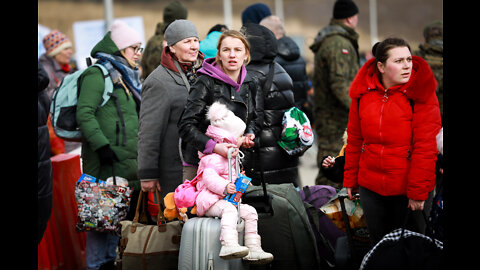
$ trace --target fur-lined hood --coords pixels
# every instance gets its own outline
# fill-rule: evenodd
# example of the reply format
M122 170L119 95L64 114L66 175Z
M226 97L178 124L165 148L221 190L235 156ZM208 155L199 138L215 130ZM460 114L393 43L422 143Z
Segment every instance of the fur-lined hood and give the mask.
M413 61L412 73L409 81L405 84L389 88L392 90L396 90L404 92L410 100L427 100L436 89L437 85L434 75L427 62L420 57L412 55L412 63ZM379 72L377 68L375 58L372 58L364 64L357 74L351 85L349 95L352 99L357 98L371 90L379 89L383 91L384 89L379 79Z

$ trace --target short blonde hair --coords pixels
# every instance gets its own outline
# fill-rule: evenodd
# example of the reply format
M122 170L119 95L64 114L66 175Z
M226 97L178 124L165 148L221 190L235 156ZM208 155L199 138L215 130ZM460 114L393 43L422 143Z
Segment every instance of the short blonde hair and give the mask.
M221 35L218 41L217 46L217 53L215 61L217 64L221 65L221 63L219 57L221 44L226 37L230 37L240 39L244 45L245 49L248 54L247 60L246 60L244 64L245 66L249 63L251 59L250 52L250 46L244 34L236 30L225 30Z

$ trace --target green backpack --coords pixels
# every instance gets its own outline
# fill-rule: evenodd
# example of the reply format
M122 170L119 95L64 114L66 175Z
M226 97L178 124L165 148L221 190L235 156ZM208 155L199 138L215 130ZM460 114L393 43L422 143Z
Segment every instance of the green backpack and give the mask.
M52 126L55 133L58 137L67 141L82 141L82 134L78 126L76 119L76 111L78 99L80 92L78 85L80 77L85 70L79 70L63 78L62 82L60 84L55 90L52 100L50 109ZM101 107L109 100L110 96L109 94L113 92L114 87L112 79L111 80L108 70L102 65L97 63L92 66L100 68L105 79L105 89L102 97L102 101L97 108Z

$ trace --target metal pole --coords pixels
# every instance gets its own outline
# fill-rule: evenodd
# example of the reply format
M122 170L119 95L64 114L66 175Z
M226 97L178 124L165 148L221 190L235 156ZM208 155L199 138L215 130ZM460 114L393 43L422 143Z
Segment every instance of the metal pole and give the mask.
M230 29L232 29L233 26L232 21L232 7L231 0L223 0L224 21L225 25Z
M284 20L284 15L283 0L275 0L275 15L279 17L283 22Z
M370 26L370 30L371 46L373 47L374 44L379 41L378 39L377 20L377 7L376 0L369 0Z
M113 10L113 0L103 0L104 6L105 24L105 32L107 32L109 31L114 19Z

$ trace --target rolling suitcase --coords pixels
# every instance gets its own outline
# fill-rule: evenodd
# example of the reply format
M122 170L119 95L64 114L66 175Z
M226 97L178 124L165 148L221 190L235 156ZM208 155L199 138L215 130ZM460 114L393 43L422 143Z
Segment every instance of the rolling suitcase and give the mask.
M221 245L219 238L220 236L220 218L204 217L196 217L188 220L183 226L180 247L178 269L183 270L222 269L248 269L248 263L244 262L241 258L237 259L225 260L219 257ZM239 244L243 245L243 231L239 233Z
M261 174L261 186L250 185L246 191L243 199L244 203L252 206L257 210L258 216L258 232L261 237L262 248L266 251L274 254L274 260L270 263L266 265L251 265L250 269L260 270L261 269L290 270L303 269L307 270L320 268L320 261L314 235L304 204L300 195L292 183L276 184L266 184L263 175L262 165L260 162Z
M216 217L194 217L186 221L182 230L179 255L178 270L198 270L207 269L211 270L215 269L249 269L249 264L240 258L236 259L225 260L219 257L221 246L220 238L221 220ZM242 224L236 227L239 232L238 240L240 245L243 245L244 233ZM231 169L229 166L229 177L231 180ZM244 221L239 219L242 223Z

